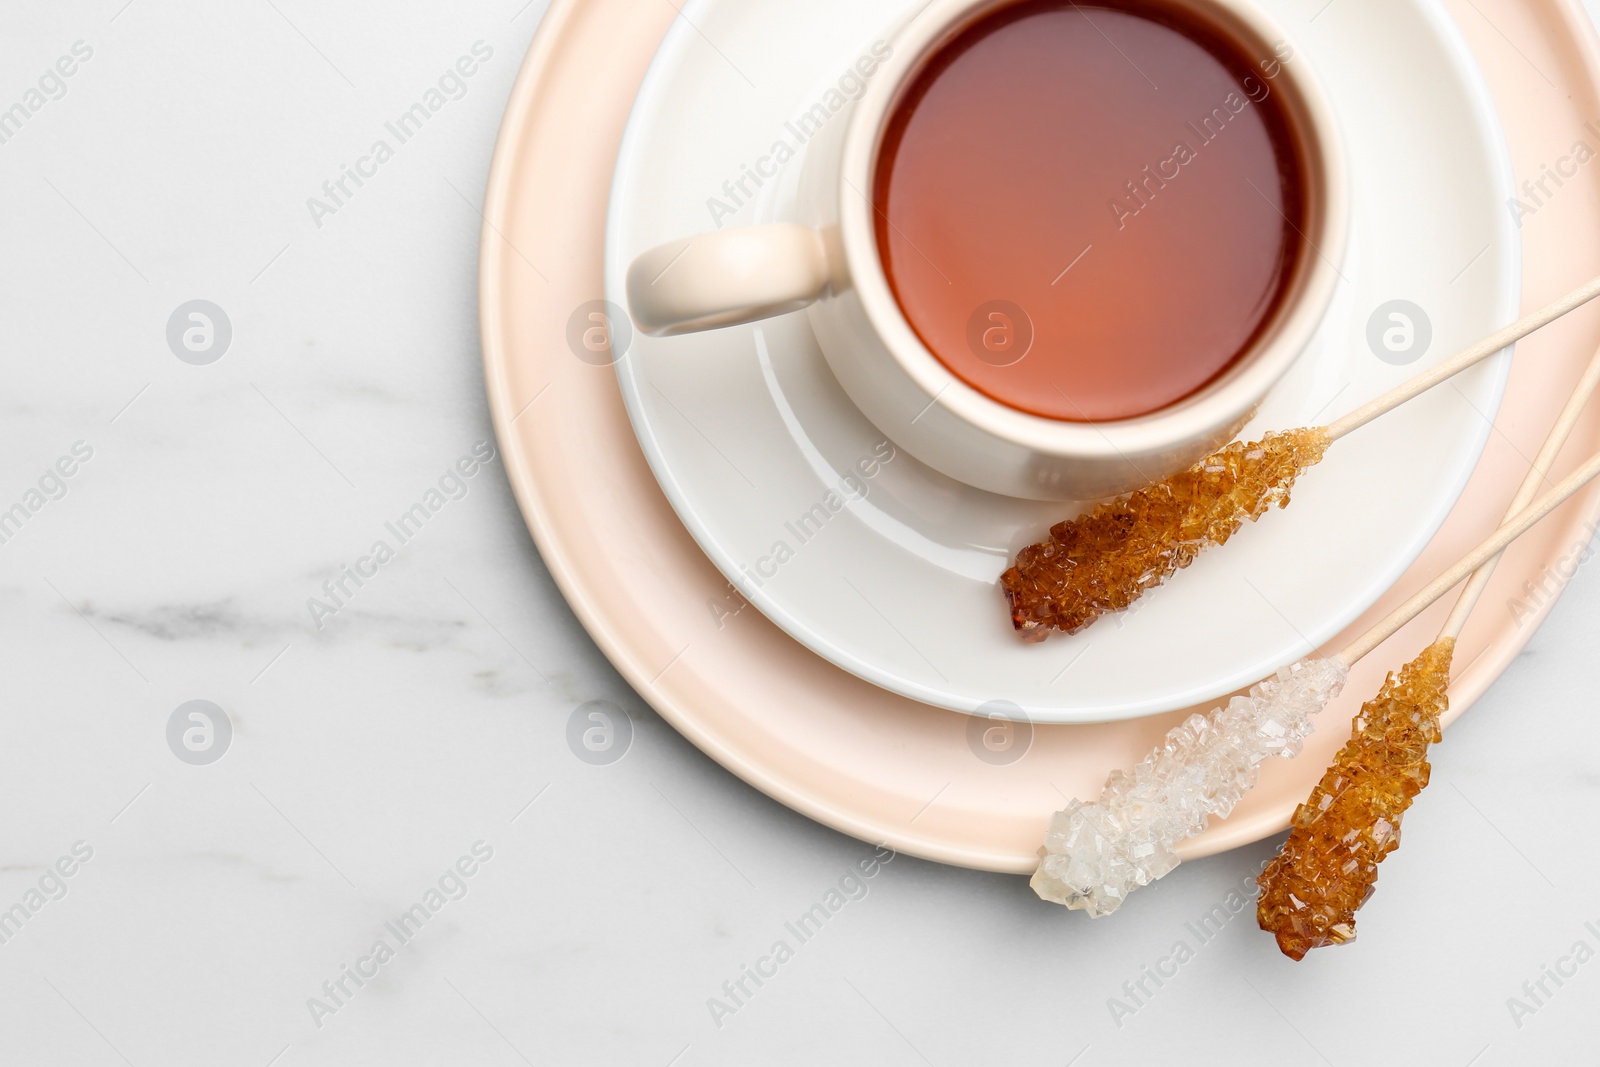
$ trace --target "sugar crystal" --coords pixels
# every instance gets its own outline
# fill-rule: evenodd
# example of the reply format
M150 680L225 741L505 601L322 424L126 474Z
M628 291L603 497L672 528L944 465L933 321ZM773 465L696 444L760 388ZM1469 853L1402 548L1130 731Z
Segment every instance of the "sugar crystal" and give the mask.
M1455 641L1447 637L1436 642L1398 672L1389 674L1377 697L1363 705L1354 722L1351 737L1306 801L1295 811L1289 835L1278 855L1259 877L1258 923L1262 929L1274 934L1281 950L1296 961L1312 949L1347 942L1355 938L1356 912L1374 892L1378 864L1399 845L1401 818L1426 783L1431 769L1426 757L1430 745L1442 737L1440 715L1449 708L1447 692Z
M1330 441L1321 428L1266 433L1258 443L1233 442L1184 472L1050 528L1051 539L1023 549L1001 579L1015 629L1027 642L1043 640L1054 630L1077 633L1105 614L1125 610L1139 597L1191 563L1206 547L1225 544L1246 520L1255 521L1272 506L1286 507L1293 482L1304 470L1320 461Z
M1111 774L1098 801L1074 801L1052 816L1031 885L1039 897L1097 917L1113 913L1133 890L1163 877L1178 865L1177 845L1205 829L1211 816L1225 817L1256 781L1258 765L1269 757L1293 758L1313 728L1312 717L1335 698L1348 674L1342 660L1309 658L1286 668L1206 715L1192 714L1169 732L1163 742L1129 773L1118 769Z

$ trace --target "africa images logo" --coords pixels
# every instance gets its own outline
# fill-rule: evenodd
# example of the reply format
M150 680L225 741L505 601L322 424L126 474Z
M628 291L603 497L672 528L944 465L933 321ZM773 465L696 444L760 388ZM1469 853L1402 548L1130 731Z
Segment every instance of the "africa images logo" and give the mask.
M755 197L756 192L779 174L784 166L798 155L801 149L816 137L834 116L865 94L868 82L894 51L884 40L878 40L831 84L811 106L795 118L784 123L784 133L773 141L767 153L757 158L753 164L741 164L739 175L725 181L720 190L723 195L707 198L707 205L713 224L719 228L741 208Z

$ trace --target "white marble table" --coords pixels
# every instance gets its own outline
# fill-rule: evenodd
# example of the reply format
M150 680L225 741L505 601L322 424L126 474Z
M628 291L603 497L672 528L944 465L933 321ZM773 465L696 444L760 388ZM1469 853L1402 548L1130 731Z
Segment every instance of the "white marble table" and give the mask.
M1109 923L1041 905L1020 880L893 858L798 817L721 771L646 709L598 653L559 596L523 528L498 463L467 458L489 440L474 314L478 206L500 110L544 4L152 0L11 1L0 12L0 108L29 104L0 142L0 510L23 506L0 532L0 808L0 1064L168 1065L929 1063L1482 1064L1593 1062L1600 964L1568 956L1577 941L1600 951L1596 704L1589 677L1600 632L1600 577L1583 570L1527 653L1436 753L1435 779L1361 924L1360 944L1291 965L1226 900L1270 853L1272 842L1184 867ZM635 722L625 759L602 766L579 758L566 739L573 710L592 700L623 706ZM473 75L444 80L445 104L403 142L384 131L465 57ZM842 885L840 908L803 942L788 926ZM205 335L183 306L200 299L223 310L232 339Z

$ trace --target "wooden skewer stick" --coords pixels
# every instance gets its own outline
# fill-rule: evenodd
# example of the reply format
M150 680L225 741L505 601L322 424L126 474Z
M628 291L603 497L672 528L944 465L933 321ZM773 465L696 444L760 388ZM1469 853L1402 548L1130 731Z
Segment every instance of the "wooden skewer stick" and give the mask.
M1596 452L1578 469L1530 505L1519 512L1490 536L1341 652L1338 657L1348 665L1354 664L1477 570L1496 557L1513 541L1600 474L1600 452Z
M1529 314L1330 423L1325 428L1331 440L1336 440L1460 372L1478 363L1553 321L1600 296L1600 277L1596 277L1559 299Z
M1509 521L1533 501L1540 487L1547 482L1550 470L1600 382L1600 349L1598 349L1575 386L1508 509L1505 521ZM1476 571L1460 595L1440 633L1440 637L1459 638L1471 612L1487 587L1501 556L1497 554Z

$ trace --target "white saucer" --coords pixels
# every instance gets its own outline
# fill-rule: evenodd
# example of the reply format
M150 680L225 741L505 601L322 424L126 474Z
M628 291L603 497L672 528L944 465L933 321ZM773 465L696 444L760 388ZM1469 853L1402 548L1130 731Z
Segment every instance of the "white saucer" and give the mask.
M1054 723L1102 722L1196 705L1249 684L1335 635L1389 588L1438 529L1466 481L1488 435L1509 366L1502 356L1345 439L1302 480L1289 510L1272 513L1150 595L1131 614L1031 647L1014 637L996 580L1017 548L1040 537L1072 508L996 497L941 477L899 450L885 463L883 438L844 397L817 350L803 313L748 326L664 340L635 334L617 373L642 448L676 511L709 557L758 609L818 654L871 682L928 704ZM1409 0L1345 9L1340 19L1309 22L1314 10L1294 0L1268 0L1266 6L1322 75L1342 119L1354 180L1354 232L1340 293L1317 342L1244 433L1325 421L1515 317L1519 294L1519 243L1505 206L1513 191L1510 165L1491 100L1456 28L1430 0ZM731 204L726 188L792 134L787 124L808 109L910 4L896 0L691 0L663 44L640 91L619 156L606 242L607 297L625 306L623 274L634 255L665 240L714 228L712 199ZM1424 357L1404 367L1378 360L1366 343L1369 316L1395 298L1426 308L1434 336ZM799 162L791 160L723 225L784 220ZM846 501L839 487L865 463L867 496ZM706 604L713 615L737 608L725 600Z

